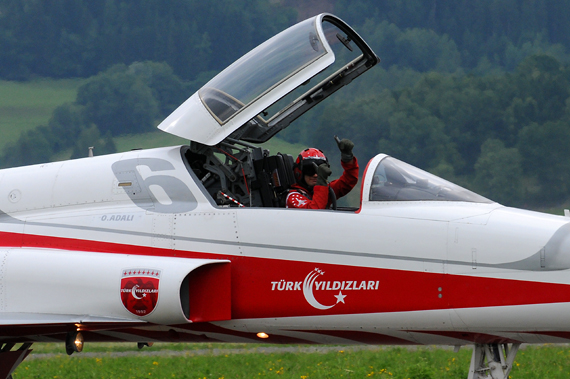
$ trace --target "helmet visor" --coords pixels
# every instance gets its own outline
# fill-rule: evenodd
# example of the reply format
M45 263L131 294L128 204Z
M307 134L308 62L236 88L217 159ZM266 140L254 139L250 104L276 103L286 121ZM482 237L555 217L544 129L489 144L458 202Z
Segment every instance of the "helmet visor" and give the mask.
M302 171L303 175L313 176L318 173L317 172L317 168L322 164L326 164L326 160L322 159L307 159L307 158L303 160L302 165Z

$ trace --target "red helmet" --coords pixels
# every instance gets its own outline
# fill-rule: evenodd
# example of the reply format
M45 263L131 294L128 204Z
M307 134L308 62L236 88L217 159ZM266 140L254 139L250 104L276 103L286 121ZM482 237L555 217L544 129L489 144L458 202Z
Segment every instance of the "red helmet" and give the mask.
M311 176L315 174L316 170L315 168L324 163L328 163L328 160L322 151L316 148L307 148L300 153L297 158L295 162L294 169L295 177L298 181L302 179L303 175L307 175Z

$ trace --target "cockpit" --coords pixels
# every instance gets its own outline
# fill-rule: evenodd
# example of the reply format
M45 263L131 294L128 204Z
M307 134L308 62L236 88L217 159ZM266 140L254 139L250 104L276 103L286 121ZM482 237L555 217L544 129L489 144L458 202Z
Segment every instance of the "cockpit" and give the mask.
M167 132L192 141L189 147L182 148L182 156L188 167L218 206L279 207L284 205L283 196L295 181L293 174L293 159L289 154L272 154L257 145L267 141L313 107L377 64L380 60L362 38L348 25L334 15L322 14L297 24L268 40L239 59L207 83L162 122L158 127ZM374 172L366 174L363 180L363 201L411 201L421 200L490 202L484 198L390 157L374 158Z
M456 201L480 203L490 203L493 202L477 194L434 175L389 156L383 156L375 168L370 181L369 196L369 201Z
M219 206L277 207L281 205L283 192L293 183L293 158L286 154L274 154L256 145L267 141L303 114L377 64L380 60L361 37L348 25L338 18L329 14L322 14L292 26L257 47L239 59L207 83L162 122L157 128L191 141L190 147L183 150L183 157L188 166Z
M228 146L221 146L216 154L211 154L208 149L198 153L187 147L183 148L183 154L188 165L217 205L235 207L284 207L284 199L290 186L296 181L293 172L294 159L291 155L278 153L274 155L259 147L249 146L236 151L236 145L231 145L232 151L228 151ZM369 202L423 201L485 203L494 202L469 190L387 155L380 154L369 161L368 168L361 179L362 187L362 201ZM356 210L356 208L342 208L342 210Z

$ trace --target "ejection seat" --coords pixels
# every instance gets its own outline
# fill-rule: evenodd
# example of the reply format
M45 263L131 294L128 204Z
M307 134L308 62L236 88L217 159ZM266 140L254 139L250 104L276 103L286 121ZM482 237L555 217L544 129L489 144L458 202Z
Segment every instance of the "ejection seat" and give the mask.
M294 160L292 156L288 154L277 153L275 156L262 156L254 157L253 163L257 179L252 182L252 190L259 191L260 196L263 207L285 207L285 203L287 192L291 185L295 183L295 179L293 170Z

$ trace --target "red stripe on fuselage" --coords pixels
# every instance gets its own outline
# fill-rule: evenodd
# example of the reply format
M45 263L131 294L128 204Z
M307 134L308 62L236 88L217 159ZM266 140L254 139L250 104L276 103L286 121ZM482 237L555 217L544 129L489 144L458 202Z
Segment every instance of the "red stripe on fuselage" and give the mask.
M506 306L570 302L570 285L505 279L420 272L380 268L361 267L242 256L237 257L208 253L174 250L79 239L9 233L0 233L0 244L5 247L31 247L61 249L78 251L172 257L212 259L227 259L231 261L231 287L232 319L368 313L399 312L460 308ZM118 273L116 281L121 281Z

